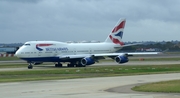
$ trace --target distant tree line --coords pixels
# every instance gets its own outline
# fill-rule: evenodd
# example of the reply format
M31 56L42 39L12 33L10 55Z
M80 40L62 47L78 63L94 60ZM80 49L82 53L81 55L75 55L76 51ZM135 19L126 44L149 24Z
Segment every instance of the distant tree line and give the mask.
M145 48L143 49L152 48L157 48L163 50L161 51L166 51L173 52L180 51L180 42L176 43L170 42L166 42L162 44L163 43L160 43L156 42L158 43L148 44L143 44L131 46L125 47L120 50L120 52L126 51L124 52L128 51L129 52L134 52L138 50L136 49L138 49Z

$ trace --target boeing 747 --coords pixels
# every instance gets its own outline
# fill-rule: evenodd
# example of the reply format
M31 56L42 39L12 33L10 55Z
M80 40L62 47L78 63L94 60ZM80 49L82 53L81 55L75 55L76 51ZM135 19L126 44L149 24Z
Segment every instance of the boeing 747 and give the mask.
M26 42L23 46L19 48L15 55L21 59L26 61L29 63L28 68L28 69L32 69L33 68L33 64L40 64L44 62L53 62L55 63L55 67L62 67L62 62L70 62L66 65L69 67L84 67L88 65L91 65L98 61L98 60L106 58L104 57L109 57L115 60L118 64L122 64L128 62L128 55L139 55L139 54L143 55L154 54L158 54L158 52L148 52L128 53L117 53L117 51L124 47L133 45L134 44L129 45L125 45L122 40L123 34L123 32L125 25L126 20L121 18L110 33L105 41L100 43L69 43L54 41L30 41Z

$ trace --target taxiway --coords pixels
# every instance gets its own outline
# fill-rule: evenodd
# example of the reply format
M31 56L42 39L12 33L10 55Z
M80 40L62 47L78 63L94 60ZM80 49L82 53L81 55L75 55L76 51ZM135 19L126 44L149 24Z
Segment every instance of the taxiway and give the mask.
M156 93L148 93L130 92L126 92L127 89L119 89L122 87L134 84L152 82L162 81L169 80L180 79L179 74L180 76L180 73L175 73L171 74L166 74L146 75L128 76L108 77L95 78L75 79L59 80L39 81L26 82L6 83L1 83L0 86L0 94L1 98L85 98L135 98L180 98L180 96L177 92L177 94ZM117 90L122 90L125 92L121 92ZM112 90L114 87L114 91Z

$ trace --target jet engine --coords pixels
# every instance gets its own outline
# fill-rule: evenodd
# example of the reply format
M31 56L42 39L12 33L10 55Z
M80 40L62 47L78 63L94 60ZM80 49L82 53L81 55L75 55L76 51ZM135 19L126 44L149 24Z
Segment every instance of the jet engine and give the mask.
M115 61L120 64L125 63L129 61L128 58L128 56L126 55L121 55L116 57L115 56Z
M91 65L95 63L94 59L91 57L86 57L81 60L81 64L84 66L87 65Z

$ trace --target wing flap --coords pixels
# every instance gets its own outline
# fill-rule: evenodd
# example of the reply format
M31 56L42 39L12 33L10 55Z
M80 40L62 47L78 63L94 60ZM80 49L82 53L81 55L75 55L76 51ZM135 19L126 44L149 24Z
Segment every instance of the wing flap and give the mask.
M161 54L161 52L130 52L126 54L130 55L154 55Z

